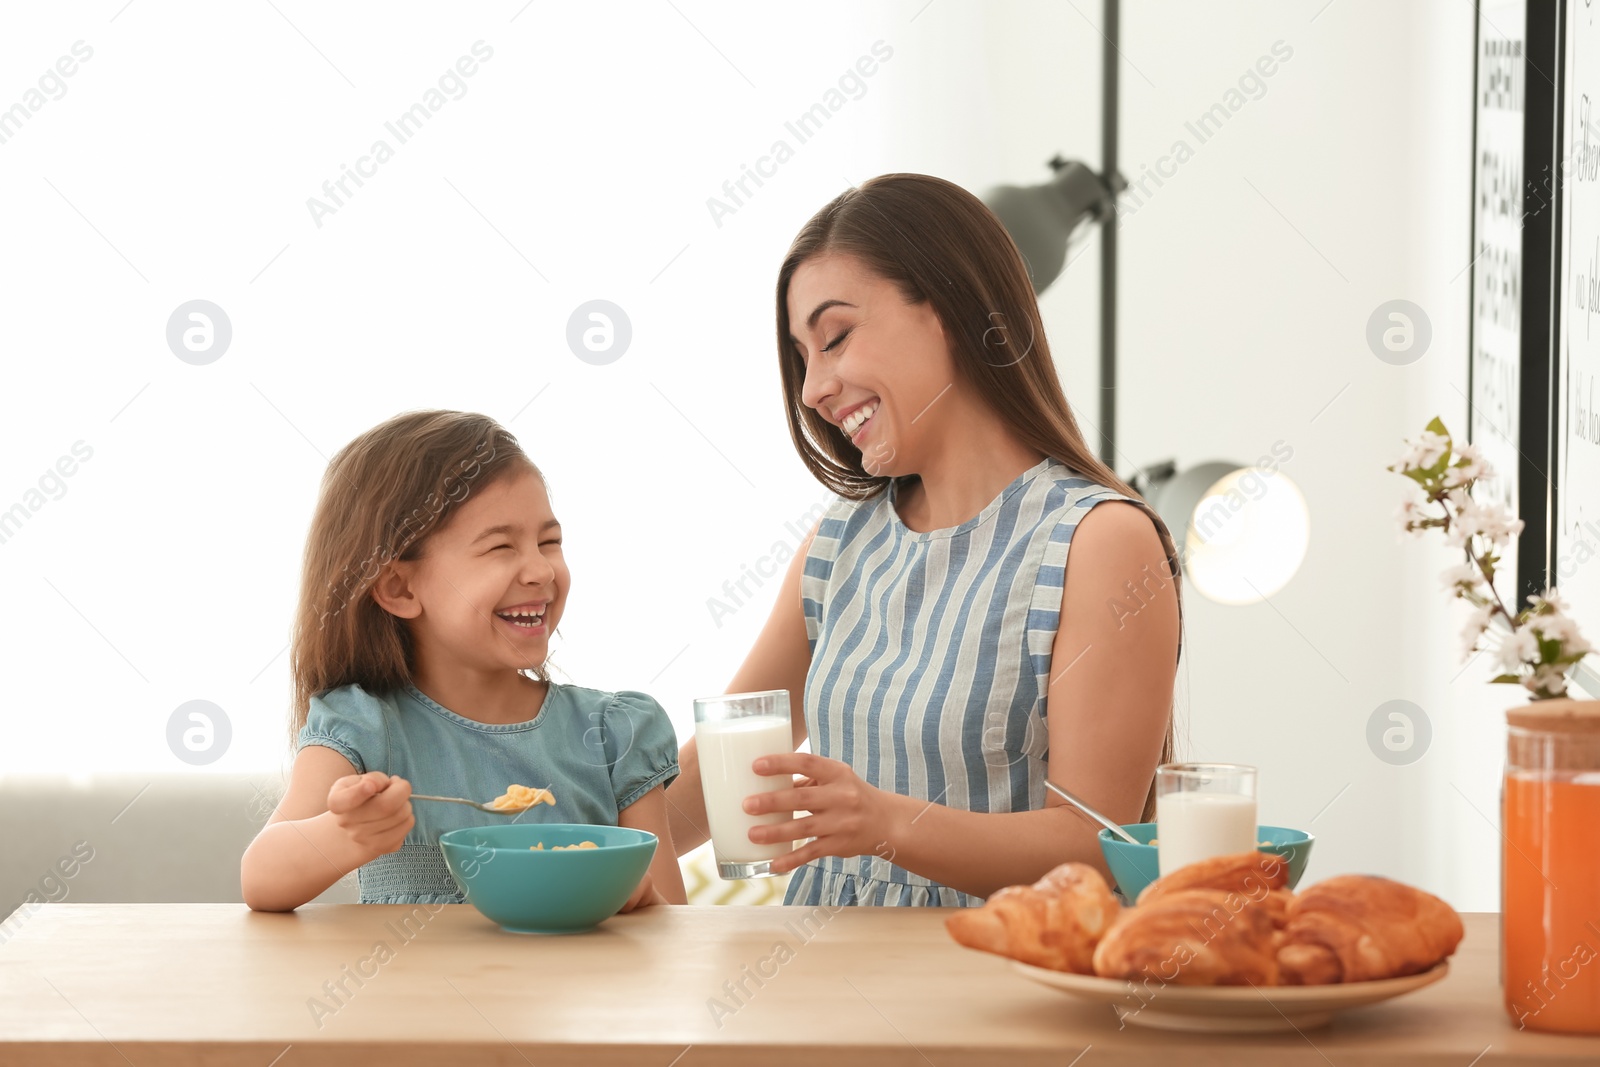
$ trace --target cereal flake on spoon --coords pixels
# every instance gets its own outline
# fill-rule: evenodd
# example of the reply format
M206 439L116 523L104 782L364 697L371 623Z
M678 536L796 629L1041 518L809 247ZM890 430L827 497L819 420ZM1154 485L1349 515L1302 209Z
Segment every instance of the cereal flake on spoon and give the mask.
M555 798L548 789L513 784L508 786L505 792L489 804L498 810L510 812L520 812L525 811L539 804L555 805Z

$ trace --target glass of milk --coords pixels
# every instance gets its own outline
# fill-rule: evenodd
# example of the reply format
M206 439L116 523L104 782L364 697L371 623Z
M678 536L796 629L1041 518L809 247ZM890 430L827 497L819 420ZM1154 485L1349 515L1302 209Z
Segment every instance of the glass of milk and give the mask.
M1257 850L1256 768L1249 765L1213 763L1171 763L1158 766L1156 779L1158 864L1162 876L1192 863L1213 857Z
M751 827L791 821L793 813L778 812L752 816L743 810L743 801L752 794L782 790L794 786L791 774L757 775L752 766L759 757L788 754L794 751L788 691L775 690L695 699L694 704L695 733L709 828L720 877L730 880L773 875L770 862L791 851L795 842L755 843L748 838Z

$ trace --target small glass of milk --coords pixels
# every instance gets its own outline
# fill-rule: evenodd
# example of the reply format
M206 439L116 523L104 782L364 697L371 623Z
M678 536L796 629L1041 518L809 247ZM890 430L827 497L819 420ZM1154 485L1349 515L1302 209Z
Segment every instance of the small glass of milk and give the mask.
M720 877L730 880L773 875L770 862L791 851L795 842L757 843L748 839L751 827L786 822L795 818L789 811L750 815L743 810L743 800L753 794L793 788L793 778L789 774L757 775L752 766L759 757L788 754L795 749L787 689L695 699L694 704L695 733L708 822Z
M1171 763L1158 766L1156 779L1158 864L1162 876L1195 862L1217 856L1253 851L1258 848L1256 787L1257 769L1249 765L1214 763Z

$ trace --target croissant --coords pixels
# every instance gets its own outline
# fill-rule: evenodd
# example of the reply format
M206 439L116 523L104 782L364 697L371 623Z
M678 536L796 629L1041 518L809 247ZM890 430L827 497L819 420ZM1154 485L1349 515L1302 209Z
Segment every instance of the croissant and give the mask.
M1246 852L1215 857L1189 864L1151 882L1138 896L1137 905L1144 906L1172 893L1195 889L1209 889L1240 895L1265 910L1278 929L1284 925L1293 895L1286 887L1289 875L1288 864L1282 857L1266 852Z
M1378 876L1350 875L1329 878L1301 892L1291 903L1277 958L1283 984L1310 985L1356 982L1415 974L1429 969L1454 952L1464 933L1460 918L1446 902L1422 890Z
M1070 861L1052 870L1031 886L1008 886L993 893L980 908L963 910L946 918L947 929L959 944L1054 970L1091 974L1094 948L1121 910L1118 900L1097 870L1087 865Z
M1154 901L1146 902L1142 893L1138 906L1127 910L1096 947L1092 960L1094 972L1103 977L1126 979L1152 979L1179 985L1277 985L1276 935L1270 914L1241 893L1214 889L1181 889L1161 893Z

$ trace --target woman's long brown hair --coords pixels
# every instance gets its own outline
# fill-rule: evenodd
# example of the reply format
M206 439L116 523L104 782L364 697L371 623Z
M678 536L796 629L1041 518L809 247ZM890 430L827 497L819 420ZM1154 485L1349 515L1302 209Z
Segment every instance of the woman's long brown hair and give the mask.
M890 478L866 473L859 453L839 429L802 401L805 366L793 343L787 294L795 271L806 261L821 254L845 254L896 286L909 304L931 303L950 340L955 368L1007 425L1018 441L1068 466L1090 480L1142 501L1142 497L1087 447L1062 390L1024 260L1002 223L977 197L951 182L921 174L897 173L876 177L839 195L803 225L780 268L776 291L778 351L790 433L803 462L827 488L849 499L864 499L884 489ZM1182 603L1179 555L1170 532L1154 510L1146 506L1160 536L1178 599L1181 659ZM1173 760L1174 716L1170 708L1160 762ZM1147 822L1155 817L1154 774L1142 816Z
M305 723L312 695L354 683L376 694L386 693L410 684L414 667L412 640L404 621L388 613L371 597L371 585L389 562L421 558L428 536L443 528L464 500L509 473L536 469L511 433L484 415L454 411L432 410L401 414L358 436L335 455L326 472L306 543L300 592L291 643L293 701L290 725L291 743ZM533 673L547 681L543 667Z

